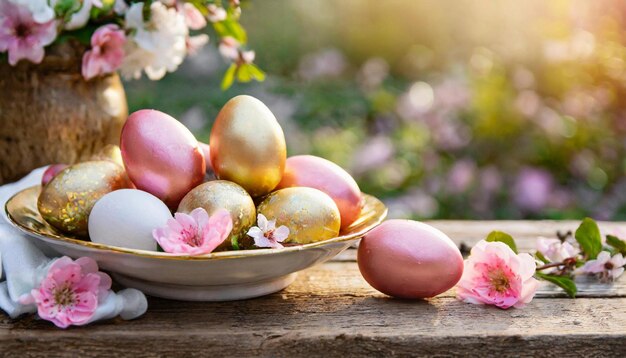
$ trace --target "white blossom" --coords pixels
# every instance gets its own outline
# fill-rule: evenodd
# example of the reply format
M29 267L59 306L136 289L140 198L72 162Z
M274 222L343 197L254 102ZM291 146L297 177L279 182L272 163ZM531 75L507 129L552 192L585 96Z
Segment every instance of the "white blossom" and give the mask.
M120 70L125 77L140 78L142 69L150 79L155 80L161 79L166 73L175 71L184 59L187 53L187 46L186 41L189 31L186 25L184 16L173 8L168 8L160 2L155 2L150 5L151 16L148 22L144 21L143 14L143 3L134 3L127 11L125 17L127 28L133 30L127 42L125 62Z

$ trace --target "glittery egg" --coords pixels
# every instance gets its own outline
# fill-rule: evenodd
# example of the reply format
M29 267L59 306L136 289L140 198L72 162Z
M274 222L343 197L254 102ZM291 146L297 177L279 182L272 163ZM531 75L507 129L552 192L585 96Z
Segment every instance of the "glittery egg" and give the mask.
M286 146L283 131L271 111L259 100L250 96L242 95L233 98L226 103L219 113L212 128L210 137L211 155L211 163L218 178L235 182L240 185L254 197L258 197L267 194L275 188L281 180L285 165L286 155Z
M152 235L152 231L157 228L166 226L168 221L172 216L167 206L160 200L151 194L144 191L132 189L122 189L106 194L96 202L89 216L88 225L89 236L92 242L126 248L154 251L157 251L157 244Z
M121 137L121 151L124 164L128 175L137 188L149 192L163 201L171 208L175 208L183 197L193 188L203 182L206 169L204 156L201 149L192 133L183 125L171 116L155 110L140 110L129 116L122 130Z
M104 195L115 190L129 187L130 183L126 180L123 168L110 161L90 161L73 165L61 171L43 188L38 200L38 209L43 218L52 226L64 233L77 236L87 236L88 219L91 211L96 202Z
M68 165L64 164L53 164L48 167L44 172L42 176L41 185L44 186L52 180L54 176L55 176L64 169L68 167Z
M389 220L371 231L361 240L358 250L358 266L365 280L374 288L388 295L403 298L423 298L432 297L442 293L453 287L461 278L464 266L462 255L452 240L442 232L433 227L423 223L407 220Z
M257 207L257 212L264 215L269 220L275 219L277 226L284 225L289 228L290 233L285 243L305 244L325 240L338 236L340 228L340 213L334 201L325 193L317 189L305 187L293 187L276 191L267 196Z
M277 188L295 187L300 186L316 188L326 193L334 200L341 214L341 227L346 228L351 224L359 217L362 205L362 198L360 189L354 179L343 169L331 161L318 157L310 155L291 156L287 160L284 174Z
M204 183L191 190L183 199L179 205L178 210L180 212L189 213L193 210L200 207L203 208L211 215L219 209L226 209L231 215L233 222L233 228L231 232L230 239L225 240L217 249L218 251L236 248L245 245L247 231L256 222L256 209L253 201L249 194L240 186L232 182L221 180L216 180Z

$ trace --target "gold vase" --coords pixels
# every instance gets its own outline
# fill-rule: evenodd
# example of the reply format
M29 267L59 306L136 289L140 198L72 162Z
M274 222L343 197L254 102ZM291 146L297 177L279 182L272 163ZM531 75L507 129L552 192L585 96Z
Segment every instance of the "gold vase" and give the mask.
M119 136L128 112L125 94L120 78L117 74L100 77L87 81L81 76L81 61L85 48L75 44L66 44L49 49L43 62L37 65L21 60L16 66L11 66L4 60L0 60L0 184L17 180L35 168L48 164L61 163L70 164L87 159L107 144L119 144Z

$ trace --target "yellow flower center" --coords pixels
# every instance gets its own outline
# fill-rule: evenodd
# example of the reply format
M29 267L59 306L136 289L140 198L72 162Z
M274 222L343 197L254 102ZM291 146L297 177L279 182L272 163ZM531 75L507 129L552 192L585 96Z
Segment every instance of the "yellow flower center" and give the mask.
M489 278L491 282L492 288L499 293L503 293L507 291L510 287L510 283L508 278L502 269L497 269L489 273Z
M54 291L54 299L57 305L64 306L69 306L73 304L75 300L74 293L69 284L66 285Z

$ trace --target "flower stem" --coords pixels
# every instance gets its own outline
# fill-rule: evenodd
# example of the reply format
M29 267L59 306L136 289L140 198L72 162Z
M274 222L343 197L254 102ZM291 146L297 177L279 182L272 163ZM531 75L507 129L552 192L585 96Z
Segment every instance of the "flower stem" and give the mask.
M537 267L536 270L537 271L545 270L546 269L556 267L563 266L566 264L563 262L558 262L556 263L552 263Z

